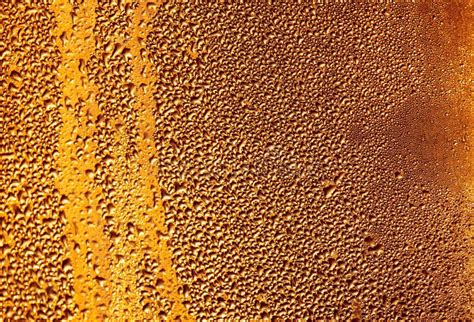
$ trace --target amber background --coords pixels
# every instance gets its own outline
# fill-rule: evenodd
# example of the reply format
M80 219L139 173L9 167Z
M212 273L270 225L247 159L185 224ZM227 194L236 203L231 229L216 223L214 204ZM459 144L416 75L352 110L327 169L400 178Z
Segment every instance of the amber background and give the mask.
M285 2L200 3L84 0L9 1L0 2L0 312L2 319L155 320L304 318L309 319L443 319L472 318L472 160L472 2L319 4L311 1Z

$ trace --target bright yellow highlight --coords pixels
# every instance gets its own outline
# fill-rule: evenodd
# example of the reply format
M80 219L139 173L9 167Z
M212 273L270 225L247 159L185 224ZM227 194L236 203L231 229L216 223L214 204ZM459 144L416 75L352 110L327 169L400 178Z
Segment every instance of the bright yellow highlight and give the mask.
M97 124L104 121L96 99L99 88L88 78L86 65L97 45L93 31L96 22L97 1L87 0L75 9L65 0L56 0L53 6L57 21L56 37L63 61L58 73L63 93L61 110L63 126L60 132L60 152L58 160L62 173L56 183L61 192L68 197L64 201L64 209L68 224L67 232L74 275L75 302L79 308L78 318L86 320L119 319L189 319L178 293L178 281L171 265L171 257L168 249L163 210L160 203L160 192L156 178L157 169L153 164L155 152L153 139L154 127L152 112L154 104L151 86L153 75L145 51L145 37L148 32L147 25L157 7L143 4L136 7L130 14L132 21L129 39L105 39L124 44L114 50L120 50L132 69L130 76L133 107L138 113L139 134L136 138L138 155L128 156L126 151L129 138L121 131L125 121L119 118L112 121L116 130L113 138L107 137L115 148L104 166L93 154L98 149ZM97 169L102 169L114 183L114 190L120 197L116 203L106 203L103 197L104 191L96 181ZM159 259L156 271L145 273L155 275L159 285L158 290L147 290L138 272L143 269L143 263L151 259ZM120 227L109 235L104 232L111 226ZM159 297L151 296L158 291Z

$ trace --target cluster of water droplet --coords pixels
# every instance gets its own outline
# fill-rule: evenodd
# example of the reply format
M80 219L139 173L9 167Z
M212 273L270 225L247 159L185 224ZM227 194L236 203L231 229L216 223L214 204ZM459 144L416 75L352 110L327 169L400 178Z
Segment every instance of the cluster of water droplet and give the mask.
M157 12L149 35L132 35L132 30L146 25L144 18L136 16L141 3L97 0L91 23L84 0L63 2L58 14L70 28L54 39L55 19L51 1L0 1L0 259L0 317L7 319L55 320L73 317L180 319L180 299L170 289L174 276L163 250L170 246L184 306L196 319L354 319L450 319L467 316L468 286L462 274L466 264L466 240L460 200L449 188L445 159L451 148L446 129L432 129L448 116L440 79L448 76L438 71L450 57L435 57L442 38L437 32L440 16L419 12L416 5L334 4L301 4L243 3L239 4L147 3L145 12ZM143 122L143 94L153 91L156 105L154 112L156 158ZM153 89L136 77L137 71L149 72L144 61L150 57L156 78ZM159 185L141 177L152 170L157 165ZM158 228L159 210L161 201L165 211L165 229Z
M51 12L47 9L48 1L38 1L31 3L4 1L0 3L0 71L0 175L0 318L10 320L16 319L41 320L63 319L72 316L76 310L73 295L72 281L73 277L70 261L65 255L66 241L64 234L65 218L61 203L61 196L55 186L58 171L55 159L57 155L58 135L56 131L61 125L61 119L58 111L60 87L55 72L60 62L60 57L50 31L54 26Z
M160 183L177 273L184 286L183 296L190 313L198 318L341 318L362 317L366 318L455 317L462 301L451 295L445 279L460 273L447 268L461 260L451 253L459 248L446 240L450 229L455 229L456 212L442 190L425 192L428 181L416 156L399 144L391 125L397 116L410 109L427 76L423 68L426 58L410 8L373 5L286 5L242 4L196 5L167 3L158 11L147 44L158 74L155 96L157 103L155 137L158 151Z

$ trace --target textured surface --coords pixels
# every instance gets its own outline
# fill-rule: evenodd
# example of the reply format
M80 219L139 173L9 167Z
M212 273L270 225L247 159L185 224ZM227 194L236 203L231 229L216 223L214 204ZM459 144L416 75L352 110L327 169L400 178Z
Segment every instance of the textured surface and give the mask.
M257 318L270 317L340 318L345 319L356 316L386 318L408 317L453 318L467 313L462 309L468 300L467 285L458 285L452 281L462 282L463 256L467 243L462 237L464 225L456 194L448 189L446 157L450 154L453 137L429 123L439 122L450 104L437 99L447 98L434 74L443 76L435 36L429 29L434 23L426 21L415 6L393 7L362 5L288 6L248 5L165 6L157 15L147 42L155 66L161 73L155 86L159 180L167 218L175 227L172 244L178 275L188 292L189 312L197 317Z
M472 318L471 218L473 209L472 152L472 4L466 2L423 4L318 4L307 1L280 3L244 1L238 4L156 3L150 1L48 0L41 1L0 1L0 319L152 320L257 319L437 319Z

